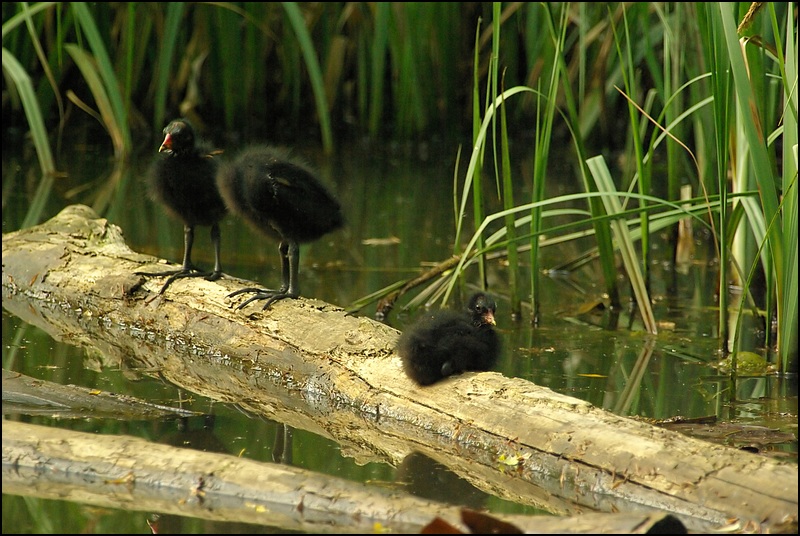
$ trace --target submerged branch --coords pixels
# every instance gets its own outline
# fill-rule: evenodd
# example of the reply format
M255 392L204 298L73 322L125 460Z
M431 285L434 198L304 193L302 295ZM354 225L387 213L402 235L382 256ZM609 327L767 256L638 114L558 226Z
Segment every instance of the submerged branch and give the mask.
M450 258L440 262L435 265L407 283L401 288L390 293L380 300L376 308L376 316L381 319L387 318L397 300L405 293L435 278L457 266L462 256L453 256Z

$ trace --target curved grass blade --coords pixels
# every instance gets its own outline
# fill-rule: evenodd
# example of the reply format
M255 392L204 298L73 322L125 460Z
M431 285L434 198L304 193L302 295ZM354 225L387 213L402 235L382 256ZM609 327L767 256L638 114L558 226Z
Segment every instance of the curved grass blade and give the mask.
M111 99L102 80L102 76L93 57L87 52L75 44L64 44L65 49L81 72L95 100L99 114L98 118L111 137L117 155L121 156L127 153L125 137L115 115ZM75 102L83 108L84 104Z
M42 175L42 179L38 186L30 207L22 224L23 229L39 222L55 178L55 166L40 107L30 77L13 54L4 47L2 51L2 62L3 70L14 84L18 93L30 128Z
M132 144L126 112L118 82L113 66L104 42L86 3L80 2L74 2L69 4L86 37L97 65L92 69L102 81L103 92L110 108L109 118L113 119L109 121L105 116L106 127L114 140L115 146L118 150L117 157L125 159L131 153ZM99 93L93 91L94 97L98 98ZM85 77L86 73L82 68L82 73ZM77 46L73 45L73 49L77 49Z

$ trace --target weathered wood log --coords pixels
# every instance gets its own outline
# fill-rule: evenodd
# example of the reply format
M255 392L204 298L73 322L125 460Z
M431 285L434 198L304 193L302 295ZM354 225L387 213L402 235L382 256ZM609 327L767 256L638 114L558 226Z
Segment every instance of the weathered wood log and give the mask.
M470 532L462 521L463 508L415 497L401 491L366 485L281 464L258 462L226 454L197 451L160 444L129 436L104 436L3 420L2 434L3 492L7 493L78 502L101 507L186 516L215 521L248 523L310 533L419 533L433 520L443 522L464 533ZM684 534L686 528L673 516L666 514L596 514L565 518L546 516L503 515L484 518L484 522L509 524L521 532L551 533Z
M257 304L237 313L225 296L248 282L229 277L213 282L195 279L176 282L165 295L159 295L159 280L145 280L132 274L156 260L129 250L118 228L82 206L71 206L43 225L3 236L3 304L6 309L57 337L98 349L115 366L158 372L176 385L208 397L239 404L249 411L336 440L344 452L361 462L374 461L396 464L414 449L440 462L484 491L518 503L534 505L562 516L586 512L670 512L693 531L708 531L736 520L766 531L797 530L798 466L690 438L617 415L526 381L492 372L465 374L423 389L406 378L393 348L399 332L372 319L349 316L339 307L312 299L283 300L264 312Z

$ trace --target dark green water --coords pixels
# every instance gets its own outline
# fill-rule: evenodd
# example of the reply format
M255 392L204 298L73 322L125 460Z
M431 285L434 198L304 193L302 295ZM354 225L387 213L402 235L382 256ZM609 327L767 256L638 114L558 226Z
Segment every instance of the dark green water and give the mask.
M676 270L666 235L656 237L652 267L653 307L662 331L649 347L639 319L625 311L613 315L606 309L582 309L603 297L598 266L592 262L574 273L544 278L541 325L532 329L523 309L523 320L513 320L508 311L508 267L502 258L490 261L486 269L491 291L498 296L498 325L505 348L498 370L588 401L617 414L658 419L711 416L746 430L708 439L736 446L753 445L766 455L797 461L797 440L763 441L770 434L747 435L746 428L764 427L797 435L797 380L771 375L741 378L735 384L711 365L718 360L717 313L712 298L716 272L705 235L697 234L695 262ZM301 150L338 194L346 211L347 227L301 250L301 281L303 294L344 306L398 280L418 274L420 267L449 258L454 237L453 176L457 145L375 147L353 143L329 158ZM129 434L152 440L244 455L256 460L271 461L276 438L284 432L280 424L245 414L232 405L205 399L146 376L133 380L122 371L98 369L96 357L28 325L3 310L3 368L59 383L86 386L213 414L213 419L158 422L131 422L88 419L61 421L38 416L21 420L98 433ZM361 482L391 482L419 495L444 501L460 496L461 503L498 512L537 513L533 508L508 502L479 491L440 468L424 462L397 468L377 463L359 465L341 452L337 444L304 430L292 430L291 459L293 465ZM166 217L146 196L140 180L151 155L146 153L121 172L104 216L121 228L132 249L179 262L183 249L182 226ZM150 532L146 522L156 514L101 509L66 501L3 495L3 532ZM74 202L92 205L114 167L104 151L90 141L70 152L63 165L69 176L58 180L45 208L44 220ZM272 286L280 279L277 244L258 236L230 217L222 225L224 272ZM39 180L35 159L3 149L3 233L19 228ZM222 525L196 519L161 516L162 530L193 533L240 532L270 532L269 527ZM579 254L587 242L543 249L543 265L550 267ZM198 229L193 260L209 267L213 260L207 229ZM415 316L402 307L413 294L401 300L386 322L400 329ZM577 186L562 178L550 195L577 190ZM485 191L494 211L500 208L490 184ZM520 271L523 282L530 277L525 254ZM468 272L467 285L477 285L477 271ZM524 179L520 179L519 198L529 195ZM438 484L432 489L416 485L433 480ZM358 313L373 316L374 304Z

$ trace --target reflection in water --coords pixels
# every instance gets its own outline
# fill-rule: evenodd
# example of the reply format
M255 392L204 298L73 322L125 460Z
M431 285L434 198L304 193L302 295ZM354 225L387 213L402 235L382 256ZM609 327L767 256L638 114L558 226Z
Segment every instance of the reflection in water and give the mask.
M211 413L196 417L183 417L176 419L172 419L166 422L169 427L163 434L156 438L157 442L178 447L185 448L207 452L228 453L226 445L218 438L215 430L216 416Z
M292 465L293 459L293 428L283 423L278 423L272 454L272 461L276 463L282 463L288 465Z
M404 485L407 492L423 498L445 503L465 506L475 509L482 508L485 504L487 495L459 476L431 458L419 452L411 452L401 463L397 468L395 481Z
M218 438L215 426L218 419L212 413L198 417L187 417L171 420L167 423L170 427L164 434L157 438L158 442L178 447L208 452L229 453L226 444ZM202 527L201 533L212 534L226 534L267 533L271 532L292 533L297 532L263 525L196 519L177 515L154 512L147 515L146 522L153 534L173 534L198 532L197 527ZM202 503L204 479L200 474L197 481L197 487L191 491L192 498ZM283 443L283 434L279 433L276 437L276 446L279 440Z

